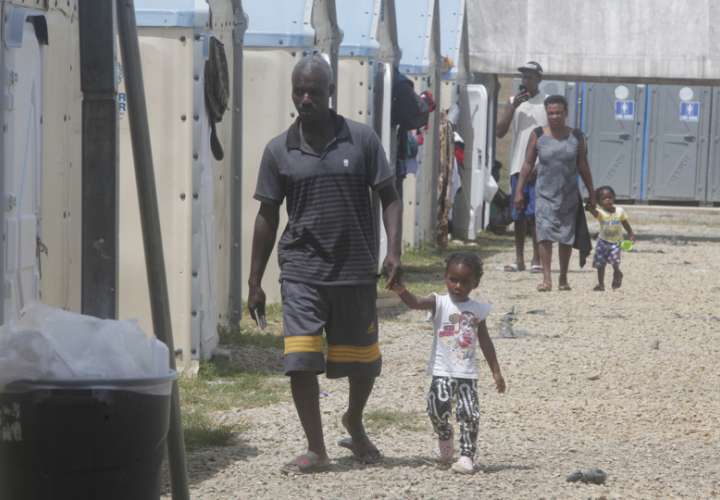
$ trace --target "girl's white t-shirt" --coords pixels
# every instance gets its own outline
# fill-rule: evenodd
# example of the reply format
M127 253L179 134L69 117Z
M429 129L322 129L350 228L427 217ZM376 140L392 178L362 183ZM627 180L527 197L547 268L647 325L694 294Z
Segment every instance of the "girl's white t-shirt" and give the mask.
M433 294L435 298L435 310L433 318L434 335L432 348L427 370L429 375L459 378L477 379L478 375L476 358L477 338L477 329L480 322L486 319L491 309L491 305L470 299L463 302L454 302L449 295Z

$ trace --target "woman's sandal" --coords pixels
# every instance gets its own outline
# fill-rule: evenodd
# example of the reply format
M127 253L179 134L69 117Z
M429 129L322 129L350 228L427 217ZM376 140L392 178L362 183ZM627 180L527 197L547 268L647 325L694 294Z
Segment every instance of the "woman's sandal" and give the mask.
M605 291L605 289L604 285L597 284L593 289L593 291Z
M561 284L558 286L558 290L561 291L571 291L572 289L569 284L565 283L566 284Z
M552 289L552 285L544 283L542 283L537 286L537 291L540 292L550 292Z
M304 474L322 472L328 470L331 464L328 458L322 458L316 453L311 451L307 451L284 465L281 470L284 474Z

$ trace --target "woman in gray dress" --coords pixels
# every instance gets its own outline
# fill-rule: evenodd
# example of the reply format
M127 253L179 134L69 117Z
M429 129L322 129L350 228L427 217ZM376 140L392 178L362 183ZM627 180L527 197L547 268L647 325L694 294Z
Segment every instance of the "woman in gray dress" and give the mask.
M527 146L526 157L519 176L514 202L517 210L521 210L525 203L522 189L529 178L536 174L536 202L535 211L536 231L543 274L543 281L538 287L538 291L550 291L552 287L551 272L552 244L556 241L559 245L559 259L560 263L559 290L571 290L566 277L575 236L576 215L581 199L578 186L577 174L581 177L589 194L588 206L595 207L595 194L590 170L587 158L587 148L585 139L581 131L566 126L567 110L567 101L562 95L548 96L544 102L549 127L539 127L533 131Z

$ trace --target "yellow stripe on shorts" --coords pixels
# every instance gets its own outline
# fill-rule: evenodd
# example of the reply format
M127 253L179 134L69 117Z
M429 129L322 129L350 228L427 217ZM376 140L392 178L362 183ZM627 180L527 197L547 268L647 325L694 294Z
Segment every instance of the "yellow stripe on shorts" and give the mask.
M289 336L284 338L284 354L297 353L323 353L323 337L319 335L313 336Z
M329 345L327 359L329 362L344 363L350 363L357 362L368 363L373 362L379 359L381 355L380 352L379 345L377 343L364 347L344 345Z

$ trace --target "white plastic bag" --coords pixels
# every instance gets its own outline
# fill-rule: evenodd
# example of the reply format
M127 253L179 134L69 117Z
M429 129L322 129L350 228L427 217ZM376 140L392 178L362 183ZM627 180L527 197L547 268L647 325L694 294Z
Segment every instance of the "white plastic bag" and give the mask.
M107 379L120 379L165 377L170 373L168 348L156 338L145 335L135 321L102 320L94 317L68 312L41 304L31 304L22 311L18 320L0 328L0 386L18 380Z

